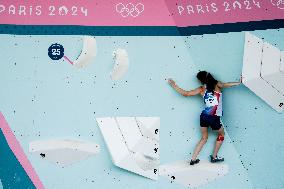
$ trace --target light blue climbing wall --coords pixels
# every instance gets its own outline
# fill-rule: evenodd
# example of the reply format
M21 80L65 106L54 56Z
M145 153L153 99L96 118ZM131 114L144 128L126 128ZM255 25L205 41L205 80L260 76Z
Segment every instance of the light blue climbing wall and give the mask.
M284 187L284 179L282 176L284 172L284 165L276 163L282 160L284 156L284 141L282 136L284 129L282 126L284 123L284 115L278 113L271 108L253 93L243 86L224 90L224 105L225 115L223 120L238 152L245 168L247 170L255 188L271 188L279 189ZM193 58L196 65L201 69L209 70L216 75L218 79L226 81L237 80L241 72L242 66L242 59L244 39L244 33L229 33L227 34L206 35L200 36L193 36L186 40L187 44L191 46L189 50ZM251 33L279 48L280 50L284 51L284 29L277 30L253 31Z
M82 41L82 36L24 36L0 35L0 84L1 88L0 93L0 108L40 178L46 188L118 188L185 188L162 178L155 182L130 173L114 166L97 125L95 117L116 116L161 116L160 145L160 158L162 164L189 158L194 147L200 136L198 118L203 105L200 97L185 98L175 93L166 83L166 78L173 77L183 88L190 89L199 86L195 76L198 69L205 69L215 74L218 79L225 81L236 81L241 73L244 38L244 33L229 33L223 34L181 37L97 37L98 53L96 59L86 69L78 70L66 61L52 61L47 55L47 48L54 43L59 43L64 46L66 55L71 59L76 58L81 49ZM224 90L224 108L225 112L224 121L228 133L231 138L235 148L230 144L225 144L220 154L224 156L230 167L229 175L200 188L204 189L223 188L251 188L252 184L256 188L283 188L283 165L275 163L283 158L283 140L280 135L283 131L284 114L278 114L245 87L244 86ZM33 140L48 139L55 137L73 137L98 143L101 147L101 154L66 168L60 168L28 153L28 143ZM129 54L130 62L130 69L123 79L117 82L110 81L110 73L113 67L112 52L118 48L125 48ZM277 43L278 47L284 50L284 30L254 31L253 33L272 43ZM201 154L201 159L208 159L216 136L210 135L210 140Z

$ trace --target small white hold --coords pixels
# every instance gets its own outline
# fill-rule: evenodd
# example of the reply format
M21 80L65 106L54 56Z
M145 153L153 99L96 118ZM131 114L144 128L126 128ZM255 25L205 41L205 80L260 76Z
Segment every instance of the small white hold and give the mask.
M111 79L114 80L119 80L125 75L128 70L129 66L129 60L127 51L124 49L120 49L120 48L113 52L113 57L115 61L115 63L113 69L111 73Z
M99 153L100 149L99 145L91 142L88 142L75 139L50 139L48 140L43 140L33 141L29 143L29 152L35 154L39 155L41 158L46 159L46 160L62 167L65 167L72 164L87 158L91 156Z
M97 46L95 37L89 36L84 36L83 41L83 47L81 52L77 59L72 64L78 68L84 68L92 62L95 57L97 53Z

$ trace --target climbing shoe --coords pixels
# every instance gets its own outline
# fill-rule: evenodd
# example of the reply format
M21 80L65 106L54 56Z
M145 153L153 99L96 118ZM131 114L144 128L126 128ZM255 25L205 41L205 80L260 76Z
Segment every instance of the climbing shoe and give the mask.
M199 163L201 161L198 159L194 160L192 160L190 161L190 165L194 165Z
M224 160L225 159L217 156L216 157L215 159L212 155L211 156L210 154L211 163L223 162Z

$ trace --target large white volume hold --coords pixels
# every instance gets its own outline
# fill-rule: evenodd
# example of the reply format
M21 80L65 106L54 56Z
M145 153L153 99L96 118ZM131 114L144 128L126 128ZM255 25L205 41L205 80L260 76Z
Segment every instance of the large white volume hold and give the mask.
M243 83L245 83L252 80L257 79L260 77L261 63L262 55L263 41L255 36L251 34L248 32L246 32L245 37L244 53L243 58L243 67L242 71Z
M120 80L125 74L128 70L129 66L129 60L127 51L124 49L120 49L120 48L113 52L113 55L115 62L113 69L111 73L111 79L114 80Z
M262 61L262 65L261 74L262 78L270 84L277 90L282 94L284 95L284 75L281 71L280 73L281 59L281 51L277 48L266 42L265 41L263 48Z
M37 155L44 159L62 167L64 167L87 158L91 156L99 153L100 149L99 145L91 142L83 141L75 139L50 139L48 140L43 140L33 141L29 143L29 152Z
M224 176L229 172L229 168L228 165L221 163L217 164L209 163L211 162L201 161L195 165L194 166L190 165L188 161L179 161L173 163L160 166L159 171L160 169L160 175L167 178L175 181L175 182L187 187L194 188L204 185L219 178Z
M143 135L147 137L155 140L159 140L159 135L158 135L160 123L160 119L159 118L147 117L137 117L137 122L140 129Z
M97 53L97 46L95 37L89 36L84 36L83 41L83 47L81 52L77 59L73 62L73 65L79 68L83 68L85 67L92 62L95 57Z
M277 48L274 46L266 42L263 43L262 57L262 61L261 75L263 76L267 76L279 73L279 69L281 60L281 51Z
M242 72L243 80L243 84L247 87L257 95L269 105L279 113L284 110L284 94L281 92L284 86L284 84L281 79L282 77L279 70L280 64L280 51L276 49L267 43L265 43L260 39L253 35L247 32L245 37L245 41L243 61L243 68Z
M159 153L159 141L158 132L156 132L156 136L151 138L146 135L144 135L141 129L141 124L143 124L145 128L155 128L159 129L159 118L155 117L106 117L104 118L96 118L97 122L107 146L114 164L119 167L151 179L156 180L158 179Z

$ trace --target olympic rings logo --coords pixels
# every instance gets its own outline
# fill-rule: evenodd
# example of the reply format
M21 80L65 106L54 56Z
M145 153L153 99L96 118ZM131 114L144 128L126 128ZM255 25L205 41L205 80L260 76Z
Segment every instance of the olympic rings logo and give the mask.
M125 5L122 3L118 3L116 6L116 12L117 12L123 17L128 17L129 15L133 17L136 17L140 15L144 10L144 5L141 3L136 4L135 6L131 3L129 3Z
M276 6L280 9L284 9L284 0L271 0L271 3L275 6Z

